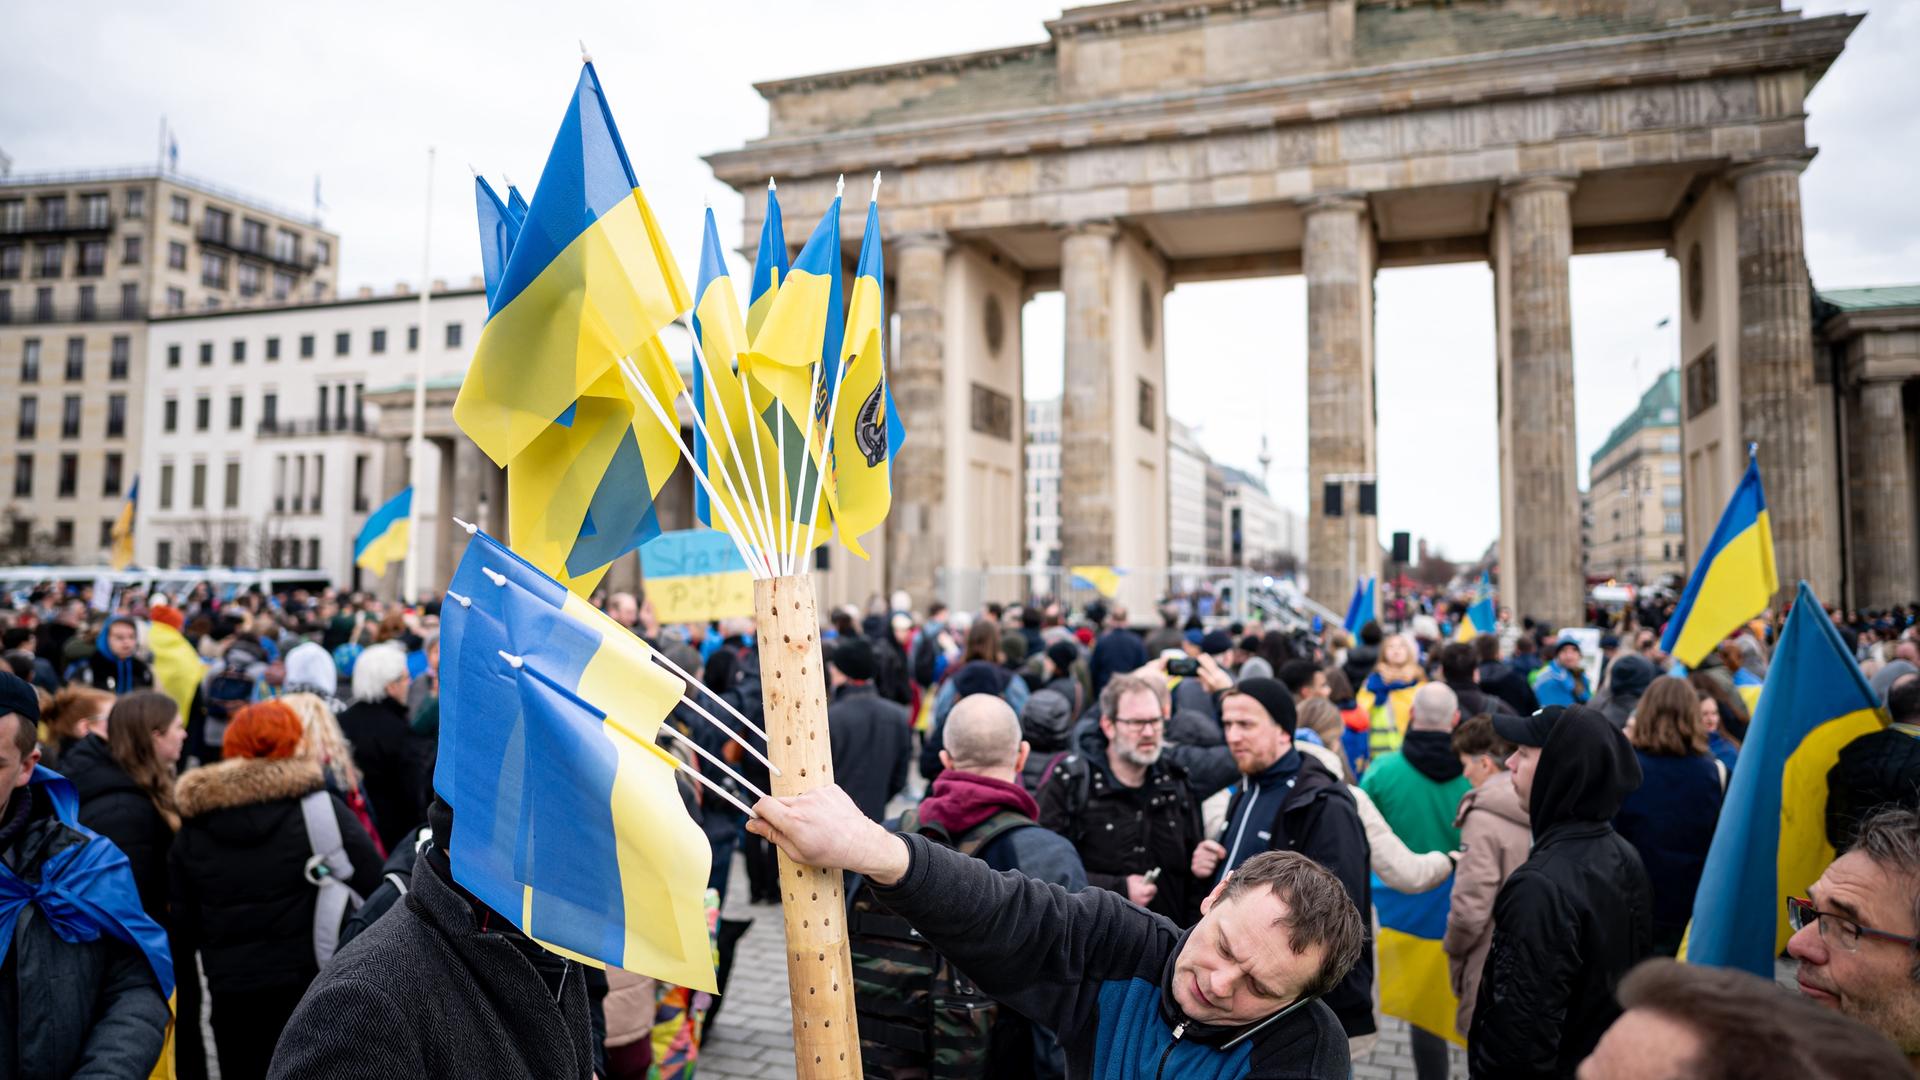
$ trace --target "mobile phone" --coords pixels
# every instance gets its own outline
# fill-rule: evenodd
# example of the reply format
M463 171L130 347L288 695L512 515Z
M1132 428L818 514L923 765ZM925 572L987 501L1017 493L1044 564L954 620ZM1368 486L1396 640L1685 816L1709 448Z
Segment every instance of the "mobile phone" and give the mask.
M1162 871L1160 867L1154 867L1141 876L1146 884L1155 884Z
M1183 657L1169 659L1166 664L1167 675L1195 677L1199 671L1197 658Z

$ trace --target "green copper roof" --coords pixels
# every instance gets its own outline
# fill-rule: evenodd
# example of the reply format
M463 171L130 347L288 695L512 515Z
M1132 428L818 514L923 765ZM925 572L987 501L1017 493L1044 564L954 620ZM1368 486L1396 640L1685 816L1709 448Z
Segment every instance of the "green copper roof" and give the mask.
M1647 427L1677 427L1680 422L1680 382L1678 369L1669 369L1657 378L1653 385L1645 392L1633 412L1615 427L1607 439L1590 458L1590 469L1597 469L1600 461L1637 432Z
M1843 311L1869 310L1890 308L1920 307L1920 285L1898 285L1888 286L1827 290L1819 290L1818 297Z

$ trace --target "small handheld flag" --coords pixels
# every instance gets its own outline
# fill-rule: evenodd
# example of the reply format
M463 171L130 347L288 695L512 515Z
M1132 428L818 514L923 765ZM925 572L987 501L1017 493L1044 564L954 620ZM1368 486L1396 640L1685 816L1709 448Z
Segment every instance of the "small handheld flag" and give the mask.
M1375 579L1369 577L1358 580L1344 620L1344 627L1349 634L1357 637L1361 629L1366 623L1375 619L1377 610L1377 600L1375 588Z
M384 574L390 562L405 558L409 546L412 487L404 489L372 513L356 537L354 552L354 564L377 574Z
M134 561L134 528L138 499L139 479L137 475L131 484L124 504L112 527L111 568L117 571L126 569Z
M1696 564L1662 638L1660 649L1688 668L1696 667L1727 635L1765 609L1779 588L1770 523L1755 452L1750 449L1748 466Z

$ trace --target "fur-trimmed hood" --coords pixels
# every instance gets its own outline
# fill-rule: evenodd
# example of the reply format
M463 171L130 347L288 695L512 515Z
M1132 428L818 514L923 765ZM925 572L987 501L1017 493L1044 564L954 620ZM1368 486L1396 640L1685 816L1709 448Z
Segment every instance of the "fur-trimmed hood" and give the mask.
M176 783L175 797L182 819L191 819L219 810L300 798L325 786L320 763L311 760L294 758L285 760L232 759L193 769L183 774Z

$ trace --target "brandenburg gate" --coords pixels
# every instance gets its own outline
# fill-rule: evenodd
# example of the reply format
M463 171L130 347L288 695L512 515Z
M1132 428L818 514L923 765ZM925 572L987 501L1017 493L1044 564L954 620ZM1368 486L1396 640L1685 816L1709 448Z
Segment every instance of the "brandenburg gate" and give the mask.
M1829 422L1833 390L1815 379L1811 291L1803 249L1799 174L1809 161L1805 101L1860 17L1803 17L1767 0L1130 0L1066 10L1039 43L758 84L771 113L767 136L708 158L717 176L746 196L745 244L756 242L768 176L776 176L792 243L828 205L836 180L884 171L890 309L897 313L889 371L909 437L894 465L895 503L869 591L906 588L921 605L935 593L936 569L1022 562L1022 304L1037 291L1062 290L1066 315L1061 447L1063 562L1158 568L1167 562L1165 294L1181 282L1303 273L1308 286L1309 587L1338 609L1350 593L1344 523L1321 512L1322 477L1374 470L1376 392L1373 276L1382 268L1474 260L1492 264L1497 333L1499 460L1500 521L1503 601L1517 613L1564 624L1583 612L1568 262L1574 254L1654 249L1680 261L1681 366L1711 383L1689 402L1684 426L1689 551L1703 545L1754 441L1759 444L1783 585L1803 577L1828 596L1840 570ZM855 204L841 217L848 259L858 248L862 215ZM1293 344L1261 341L1256 329L1245 347L1277 352Z

